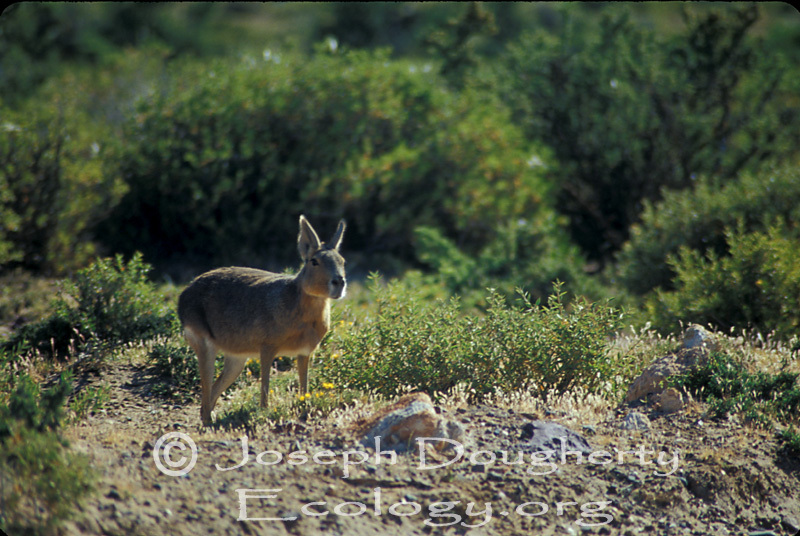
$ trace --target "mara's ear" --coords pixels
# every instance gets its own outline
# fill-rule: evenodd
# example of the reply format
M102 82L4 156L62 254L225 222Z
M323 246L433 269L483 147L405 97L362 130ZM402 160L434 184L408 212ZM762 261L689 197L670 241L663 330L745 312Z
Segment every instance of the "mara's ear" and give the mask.
M298 251L301 257L304 261L308 261L311 257L320 247L320 241L316 233L311 225L305 217L302 214L299 219Z
M345 222L342 218L339 223L337 228L333 236L330 241L326 245L327 247L336 250L338 250L343 240L343 236L346 226Z

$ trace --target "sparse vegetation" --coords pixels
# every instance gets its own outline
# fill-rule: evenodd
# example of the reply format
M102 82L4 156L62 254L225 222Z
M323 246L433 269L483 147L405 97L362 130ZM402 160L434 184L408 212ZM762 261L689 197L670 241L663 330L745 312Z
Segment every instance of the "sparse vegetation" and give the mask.
M791 372L772 374L761 372L750 372L730 355L719 353L712 353L706 365L695 367L685 374L673 378L672 385L686 389L691 394L701 400L708 401L710 413L719 419L733 414L740 415L746 419L767 425L773 419L787 423L795 423L800 413L800 374Z
M69 407L75 420L80 420L102 409L109 399L110 391L109 386L102 386L95 388L87 388L74 395Z
M197 395L199 387L199 375L196 355L191 348L183 344L178 345L168 342L160 342L155 344L148 354L147 359L156 374L164 380L155 387L154 391L160 394L186 400Z

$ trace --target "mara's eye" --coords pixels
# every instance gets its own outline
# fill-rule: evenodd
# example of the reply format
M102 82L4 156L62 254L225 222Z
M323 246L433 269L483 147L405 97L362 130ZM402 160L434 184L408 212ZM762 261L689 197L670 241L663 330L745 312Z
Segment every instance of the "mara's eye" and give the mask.
M318 260L314 258L312 258L311 261L312 266L318 266L319 264Z

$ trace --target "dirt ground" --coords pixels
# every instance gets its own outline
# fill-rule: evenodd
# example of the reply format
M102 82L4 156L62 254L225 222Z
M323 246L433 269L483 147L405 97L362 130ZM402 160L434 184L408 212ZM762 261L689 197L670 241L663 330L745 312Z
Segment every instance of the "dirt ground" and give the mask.
M640 408L651 420L649 429L641 431L619 428L630 408L611 408L591 425L581 426L569 412L559 411L542 416L484 405L441 408L446 418L460 421L467 435L438 457L416 449L395 456L360 446L340 421L297 422L244 432L201 427L198 403L178 405L150 393L155 379L146 365L131 362L105 365L101 373L82 377L85 386L101 383L111 387L111 399L104 410L68 428L66 435L74 449L86 453L98 475L97 489L80 516L66 524L66 534L144 535L167 534L401 534L544 535L599 534L725 535L796 534L800 528L800 461L780 452L773 433L734 422L706 421L699 403L677 414L662 415ZM588 440L592 452L585 454L560 450L547 457L527 451L525 425L538 418L567 423ZM196 445L195 464L186 473L192 454L190 441ZM165 470L186 472L172 477L157 467L156 457ZM183 433L184 437L159 439L167 433Z

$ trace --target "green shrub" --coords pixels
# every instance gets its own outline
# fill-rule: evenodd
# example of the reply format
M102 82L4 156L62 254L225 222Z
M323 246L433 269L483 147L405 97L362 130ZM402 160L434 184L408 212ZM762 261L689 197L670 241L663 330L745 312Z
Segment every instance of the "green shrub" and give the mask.
M337 329L329 343L333 349L329 357L317 359L317 366L322 368L322 376L338 387L378 393L385 396L393 396L409 386L432 393L447 391L467 377L462 346L470 346L470 337L461 318L457 300L426 305L403 293L398 284L392 283L384 290L375 282L372 287L377 305L377 317L357 324L350 330Z
M126 148L112 168L127 184L130 190L101 229L103 240L118 251L142 250L148 259L194 256L206 263L255 262L266 258L282 264L296 260L293 252L285 247L285 237L296 235L296 218L301 212L317 216L321 228L333 226L339 216L348 219L347 249L414 260L413 228L422 225L438 228L448 238L474 254L495 237L498 227L509 219L534 218L549 200L541 169L528 163L535 150L509 122L507 113L499 100L472 92L457 94L446 91L435 73L416 63L390 59L385 52L318 53L307 59L266 51L264 58L185 65L174 71L164 89L143 103L127 127Z
M544 391L554 389L560 393L577 387L592 391L615 392L620 388L618 375L623 369L623 364L610 359L608 341L622 326L623 314L608 303L591 303L580 296L567 304L560 283L556 283L544 306L532 303L527 295L522 295L521 306L509 306L501 296L489 296L490 305L483 326L483 335L495 348L482 359L485 370L499 366L495 373L501 376L497 381L506 392L526 387L531 381Z
M171 333L175 328L175 316L169 305L147 278L150 267L143 262L140 254L136 254L126 263L120 255L113 259L102 259L77 272L73 278L63 282L62 295L53 301L54 312L47 318L24 327L3 345L6 349L24 344L46 354L65 355L91 341L113 345L150 338Z
M613 390L618 364L608 359L607 338L619 328L621 319L619 312L608 306L577 300L569 304L563 303L564 293L557 284L545 307L523 299L521 306L511 306L499 295L491 293L487 299L489 307L484 317L462 314L458 299L422 304L413 292L394 281L384 288L374 281L372 287L377 309L375 316L356 321L348 330L346 319L337 328L317 362L321 376L340 387L393 396L409 388L423 390L433 395L448 391L460 384L465 385L472 398L478 400L498 390L508 392L536 385L543 390L554 389L560 391L581 387L591 390Z
M641 222L632 228L630 239L618 256L621 283L634 294L645 294L655 288L672 289L675 270L666 260L671 255L676 255L682 245L699 253L712 252L718 256L727 255L729 247L725 230L741 222L745 232L764 231L779 218L795 227L800 224L800 169L795 165L773 166L760 173L744 173L735 180L722 185L706 177L700 178L692 190L664 192L664 199L654 204L646 203Z
M646 301L647 316L656 328L665 331L677 331L680 321L711 325L725 331L733 327L753 329L765 333L774 331L778 337L788 339L800 332L800 266L797 262L797 253L800 249L800 238L789 232L784 224L778 224L762 232L745 233L741 223L735 231L729 228L725 233L729 252L724 257L712 250L704 255L685 246L680 249L678 255L669 255L668 261L675 274L675 291L656 290Z
M136 253L126 263L120 254L113 259L109 258L99 260L85 269L78 271L75 277L65 283L65 292L76 301L83 328L88 329L94 338L123 343L135 340L141 340L170 333L174 322L174 315L166 301L147 278L150 266L143 262L141 254Z
M69 452L67 442L57 433L64 416L63 405L72 388L70 376L63 374L56 385L44 391L26 375L16 378L16 385L6 400L5 393L0 393L3 402L0 406L0 502L3 506L0 516L0 528L10 534L51 534L62 521L74 513L85 496L91 491L92 473L86 458Z
M609 259L626 241L630 225L637 221L644 201L658 199L663 189L690 188L696 177L707 173L726 180L746 171L756 172L765 160L797 157L800 115L796 99L797 69L778 49L765 50L751 34L759 14L758 6L744 5L721 10L687 9L686 28L667 39L631 22L624 11L580 16L579 10L563 8L563 21L550 34L543 28L511 45L503 61L497 89L514 111L513 116L531 139L543 141L552 147L558 165L553 174L559 187L558 210L569 217L573 238L592 259Z
M709 402L710 413L719 419L738 412L750 420L767 423L771 417L783 422L796 422L800 409L800 386L797 373L782 372L774 375L762 372L750 373L739 363L724 353L712 353L706 365L695 367L671 380L673 386L684 388L696 398Z

